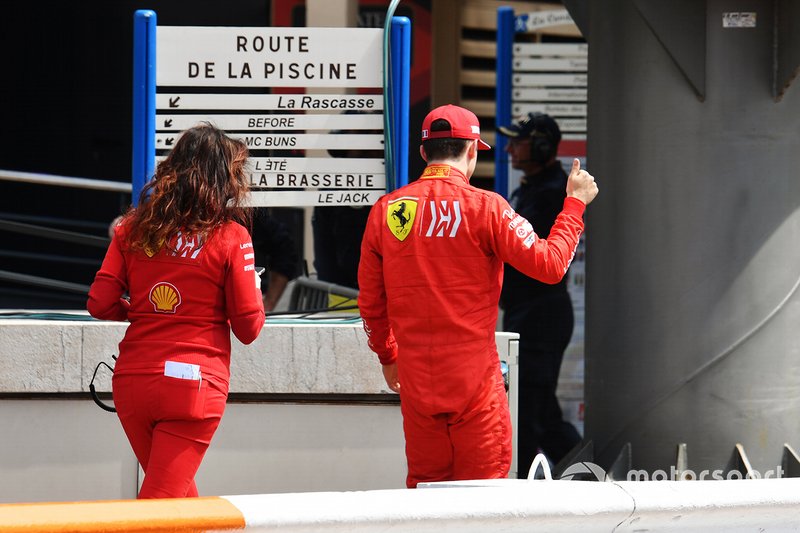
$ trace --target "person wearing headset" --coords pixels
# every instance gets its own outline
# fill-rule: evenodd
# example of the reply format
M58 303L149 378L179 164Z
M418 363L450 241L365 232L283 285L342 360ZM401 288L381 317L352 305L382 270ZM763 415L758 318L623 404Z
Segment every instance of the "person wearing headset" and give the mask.
M506 263L501 298L503 310L503 331L519 332L519 398L517 436L518 472L526 476L536 454L541 451L556 465L581 440L581 436L573 425L563 419L556 392L563 355L572 335L574 320L571 298L567 290L568 274L557 284L549 285L528 277ZM544 113L530 113L513 125L497 129L510 140L506 148L513 168L523 172L519 187L512 192L509 202L514 210L531 223L537 235L548 235L564 203L568 176L556 158L561 136L559 126L553 118Z

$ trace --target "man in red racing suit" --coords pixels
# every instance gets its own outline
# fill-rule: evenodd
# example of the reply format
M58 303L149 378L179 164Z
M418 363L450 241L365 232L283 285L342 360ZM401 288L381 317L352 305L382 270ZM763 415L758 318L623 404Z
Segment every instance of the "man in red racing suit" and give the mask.
M481 139L477 116L465 109L450 105L433 109L423 123L421 154L428 165L419 180L382 197L371 210L362 243L358 302L371 349L378 355L388 386L400 394L408 469L407 486L411 489L421 482L507 477L511 460L511 422L494 338L504 262L543 282L558 283L571 262L582 230L584 208L598 192L594 180L575 160L567 187L567 198L547 240L536 235L530 223L516 214L501 196L469 185L479 150L489 148Z

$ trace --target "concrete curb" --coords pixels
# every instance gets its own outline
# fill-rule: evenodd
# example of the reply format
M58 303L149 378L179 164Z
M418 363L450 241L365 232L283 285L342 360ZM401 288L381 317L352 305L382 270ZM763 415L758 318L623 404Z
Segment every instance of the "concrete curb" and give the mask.
M800 531L800 478L784 479L719 481L585 482L557 481L497 480L469 482L461 486L444 486L435 489L300 493L227 496L216 498L0 505L0 529L3 533L76 532L174 532L239 530L288 533L316 531L349 533L391 531L482 533L486 531L529 532L533 528L551 533L582 531L632 532L637 531L681 532Z

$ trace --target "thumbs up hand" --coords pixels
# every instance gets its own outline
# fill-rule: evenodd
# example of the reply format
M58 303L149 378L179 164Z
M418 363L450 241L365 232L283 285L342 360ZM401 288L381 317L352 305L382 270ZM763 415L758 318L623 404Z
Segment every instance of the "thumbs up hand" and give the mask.
M580 159L574 158L572 168L567 181L567 196L572 196L582 201L587 205L593 200L598 193L598 189L593 176L586 171L580 168Z

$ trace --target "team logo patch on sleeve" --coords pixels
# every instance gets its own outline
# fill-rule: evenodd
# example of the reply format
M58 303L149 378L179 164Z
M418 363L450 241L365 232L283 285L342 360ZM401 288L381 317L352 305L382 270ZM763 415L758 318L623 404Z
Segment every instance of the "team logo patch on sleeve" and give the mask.
M181 295L175 286L167 282L159 282L151 288L149 295L149 301L153 304L155 312L162 313L175 313L176 309L181 303Z
M403 242L410 233L415 218L417 207L417 198L406 197L403 197L390 201L387 206L387 224L394 237Z

